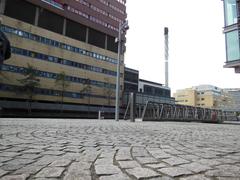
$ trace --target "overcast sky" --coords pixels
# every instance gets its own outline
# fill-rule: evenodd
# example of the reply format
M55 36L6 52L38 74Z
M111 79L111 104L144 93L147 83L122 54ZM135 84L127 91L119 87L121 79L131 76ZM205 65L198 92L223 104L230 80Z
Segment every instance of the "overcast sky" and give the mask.
M139 70L140 78L164 84L165 83L164 62L164 34L163 36L164 27L169 27L169 85L173 93L177 90L203 84L209 84L217 86L221 88L240 88L240 74L235 74L233 69L222 68L226 60L224 35L222 32L224 24L223 5L222 0L127 0L127 11L130 29L127 33L127 50L125 56L125 63L127 67Z

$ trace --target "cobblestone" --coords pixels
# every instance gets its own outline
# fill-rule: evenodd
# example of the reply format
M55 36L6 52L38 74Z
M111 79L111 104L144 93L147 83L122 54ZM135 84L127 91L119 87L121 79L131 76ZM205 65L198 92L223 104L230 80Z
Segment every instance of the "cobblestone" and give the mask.
M240 136L240 125L213 124L209 124L178 122L142 122L132 123L122 121L118 122L107 120L51 119L6 119L2 118L0 121L1 136L0 141L0 179L3 180L61 180L124 180L133 179L168 180L176 179L181 180L213 180L217 179L222 180L233 180L240 179L240 141L236 141Z

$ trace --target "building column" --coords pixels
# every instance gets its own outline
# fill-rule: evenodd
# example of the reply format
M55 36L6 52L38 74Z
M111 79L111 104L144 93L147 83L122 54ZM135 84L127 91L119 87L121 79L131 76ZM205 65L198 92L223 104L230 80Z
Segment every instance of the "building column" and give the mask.
M63 34L65 37L66 33L66 28L67 24L65 23L67 23L67 19L65 18L64 17L63 26Z
M0 3L0 14L4 14L5 10L6 0L1 0Z
M89 38L88 40L89 34L89 28L87 26L86 31L86 37L85 42L88 43L88 42Z
M36 26L38 26L39 16L39 11L40 11L39 7L36 7L35 19L34 24Z
M108 41L107 34L105 34L105 49L107 49Z

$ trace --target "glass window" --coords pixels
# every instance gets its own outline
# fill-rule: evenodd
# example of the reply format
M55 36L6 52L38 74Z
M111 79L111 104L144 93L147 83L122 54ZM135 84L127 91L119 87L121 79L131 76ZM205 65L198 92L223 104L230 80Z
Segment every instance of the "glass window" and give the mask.
M236 0L226 0L224 1L225 15L225 25L227 26L237 23L237 7Z
M226 33L226 38L227 54L227 60L230 61L238 60L240 59L240 55L239 38L238 31L236 30L237 31L233 31Z

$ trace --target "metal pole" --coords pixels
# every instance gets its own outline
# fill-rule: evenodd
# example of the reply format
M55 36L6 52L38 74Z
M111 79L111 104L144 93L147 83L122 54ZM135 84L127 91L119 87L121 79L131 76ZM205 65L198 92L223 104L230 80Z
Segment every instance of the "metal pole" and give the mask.
M119 29L118 38L118 54L117 69L116 87L116 95L115 99L116 97L115 104L115 120L118 121L119 121L119 102L120 86L120 62L121 46L121 23L119 23L119 27L118 31Z

